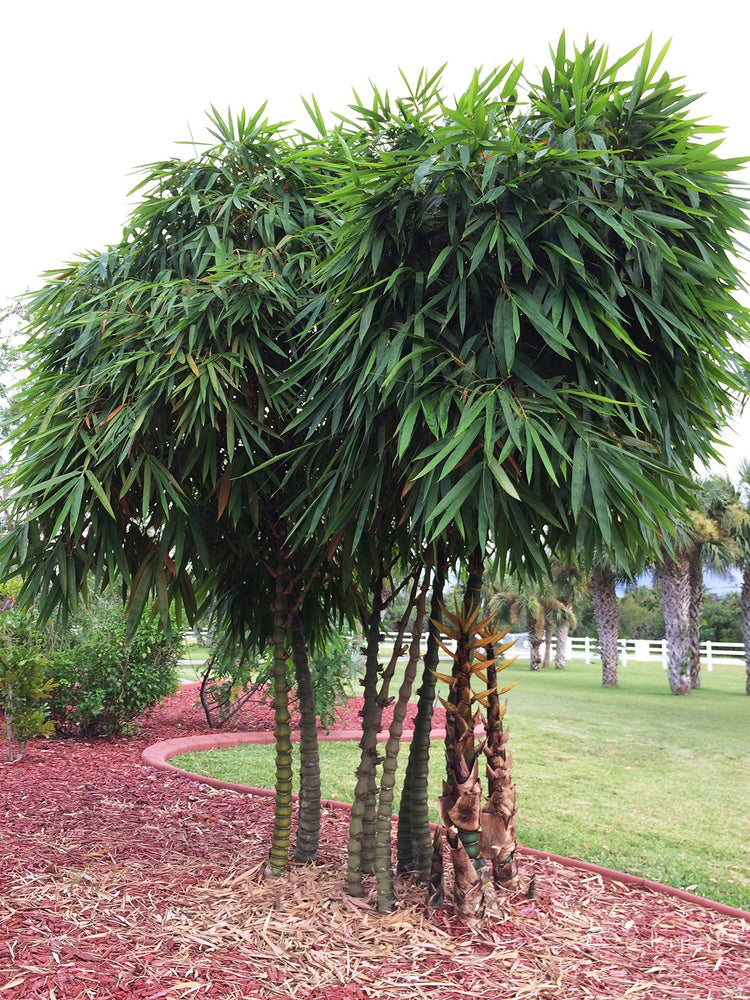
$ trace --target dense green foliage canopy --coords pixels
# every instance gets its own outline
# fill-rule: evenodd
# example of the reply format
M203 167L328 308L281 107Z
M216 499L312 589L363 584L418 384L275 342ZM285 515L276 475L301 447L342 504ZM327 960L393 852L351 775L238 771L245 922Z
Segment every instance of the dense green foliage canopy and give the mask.
M376 93L373 108L358 108L358 126L388 122L387 138L348 162L329 197L345 215L332 255L322 265L327 308L299 370L310 392L300 420L313 432L329 427L336 447L323 479L324 504L332 503L331 532L357 519L357 532L381 518L393 498L397 516L410 518L418 538L453 531L484 549L489 539L515 566L541 559L544 546L592 554L602 540L625 565L669 528L686 490L679 477L697 457L709 455L733 394L743 389L740 363L729 336L747 334L747 314L732 298L740 284L733 255L735 231L744 228L743 202L731 189L730 174L739 164L717 158L715 144L698 141L702 127L685 113L691 100L677 82L656 73L664 52L651 63L648 45L632 79L618 77L623 61L608 66L605 51L590 45L569 60L562 41L551 72L545 70L523 109L517 102L521 69L509 66L473 82L453 106L442 102L431 80L393 106ZM311 526L325 507L312 507Z
M328 129L314 104L315 137L241 115L236 121L213 118L218 144L190 160L154 164L142 184L143 196L120 243L58 272L30 302L29 380L18 401L23 418L12 446L18 524L4 544L4 572L21 572L43 615L73 602L92 570L98 586L118 577L130 584L136 614L153 592L164 615L172 598L195 612L195 582L228 603L238 627L268 634L271 584L249 578L247 566L268 566L280 547L297 563L295 577L343 544L347 564L362 539L395 545L403 558L429 538L448 537L456 552L493 549L512 566L542 564L549 548L590 554L603 539L625 564L670 531L671 517L690 500L688 469L711 453L746 375L731 340L749 335L748 313L734 299L741 284L734 252L737 232L746 228L745 205L731 179L740 162L722 159L688 112L692 99L645 46L631 76L622 73L634 52L614 63L592 43L569 56L563 39L538 81L524 81L520 65L476 76L453 103L442 98L439 77L424 77L398 102L377 92ZM314 596L330 610L347 602L331 593L336 570ZM291 545L288 516L298 525Z

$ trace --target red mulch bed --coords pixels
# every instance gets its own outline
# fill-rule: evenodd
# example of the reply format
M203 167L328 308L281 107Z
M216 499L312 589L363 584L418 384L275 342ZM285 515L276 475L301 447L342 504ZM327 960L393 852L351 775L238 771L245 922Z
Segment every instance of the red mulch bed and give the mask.
M522 997L570 1000L642 997L652 1000L750 1000L750 935L745 921L658 893L613 882L542 859L522 858L523 880L535 877L537 896L494 899L484 926L470 928L444 911L426 912L423 890L398 881L399 909L380 917L365 900L353 900L343 892L347 815L335 810L325 815L321 855L317 866L292 866L288 879L263 878L272 814L272 799L216 789L142 765L140 752L155 741L208 732L193 688L185 688L152 714L133 739L33 741L22 762L0 768L0 1000L161 1000L295 997L301 1000L390 1000ZM257 703L238 720L237 730L269 730L270 709ZM356 724L357 701L340 714L342 729Z

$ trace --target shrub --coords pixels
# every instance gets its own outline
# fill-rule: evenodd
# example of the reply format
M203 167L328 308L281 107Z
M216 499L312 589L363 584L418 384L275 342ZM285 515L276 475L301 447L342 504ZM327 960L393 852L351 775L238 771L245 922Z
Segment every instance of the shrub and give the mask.
M159 621L142 621L133 639L127 643L122 608L105 604L72 633L69 646L52 654L49 673L56 685L50 697L50 716L58 735L92 737L132 732L136 728L131 723L178 689L178 680L176 668L182 645L168 639Z
M360 672L361 666L361 656L358 652L358 643L345 632L333 632L329 638L324 648L317 650L311 655L309 664L316 711L322 725L328 732L335 721L336 709L353 696L352 687Z
M47 662L41 654L41 635L35 630L32 616L18 611L12 607L3 611L0 626L0 707L3 711L8 762L21 760L27 740L40 735L50 736L53 728L46 700L54 687L53 680L46 678Z

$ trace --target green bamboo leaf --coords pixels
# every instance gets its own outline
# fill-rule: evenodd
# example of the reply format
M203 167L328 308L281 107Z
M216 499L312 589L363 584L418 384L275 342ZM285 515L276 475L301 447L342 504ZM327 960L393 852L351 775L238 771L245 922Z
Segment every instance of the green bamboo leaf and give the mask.
M493 454L495 449L497 432L495 426L496 404L496 395L493 391L484 395L484 451L487 456Z
M68 570L69 557L67 555L65 547L61 540L56 547L58 575L59 583L63 599L67 600L68 594L69 579Z
M438 438L441 433L437 414L432 399L428 398L419 398L420 406L426 423L430 432L434 438Z
M677 217L643 208L638 208L633 210L632 214L634 219L647 222L651 225L671 230L684 231L694 229L694 223L689 219L682 219Z
M485 464L482 470L477 517L477 543L483 552L487 550L494 518L494 497L493 476Z
M462 476L429 514L426 522L432 537L438 537L451 522L459 520L462 505L476 487L482 471L482 465L476 464Z
M97 477L93 473L90 469L86 469L85 474L88 481L102 505L113 520L115 516L110 501Z
M501 362L505 373L512 371L515 355L517 339L518 312L512 300L503 295L499 295L495 301L492 324L492 336L493 346L496 358Z
M78 593L77 582L76 561L72 556L67 559L67 586L66 591L67 607L71 613L75 613L78 605Z
M195 621L198 615L198 606L191 578L184 569L179 574L178 581L179 592L182 598L183 603L189 621Z
M152 466L151 459L146 457L143 467L143 476L142 495L141 510L144 516L149 509L151 500Z
M610 544L612 536L611 531L611 514L604 486L603 479L597 458L593 450L588 450L586 457L588 480L591 491L597 526L606 544Z
M571 345L567 336L559 329L553 325L544 313L539 303L523 289L518 289L514 296L517 306L553 350L565 358L569 357L568 349Z
M530 442L527 454L527 469L533 458L534 452L539 455L545 468L553 483L558 486L558 479L547 450L532 420L528 420L525 425L528 438Z
M126 608L126 635L129 640L134 636L143 613L151 588L153 580L154 563L156 558L156 549L151 549L146 555L133 578Z
M494 220L486 224L478 241L471 255L471 265L468 273L472 274L482 263L492 239L497 237L497 225Z
M477 436L472 425L460 430L456 429L448 438L447 442L442 446L440 450L414 478L420 479L428 475L440 466L440 476L448 475L464 458L477 441Z
M503 491L514 499L519 500L521 499L514 485L500 464L492 455L486 457L488 466L492 475Z
M69 519L71 531L75 531L78 525L84 489L84 480L81 475L78 479L71 493L69 509Z
M369 330L377 300L373 297L366 302L360 314L359 333L359 337L364 337Z
M412 187L413 192L417 194L425 179L433 168L435 162L434 157L430 156L421 162L414 172Z
M428 273L426 284L428 287L432 282L440 273L444 264L448 258L454 252L454 248L451 244L447 244L438 254Z
M168 636L171 632L170 609L167 575L163 566L158 566L155 570L155 578L157 598L157 603L160 619Z
M230 463L232 463L234 459L236 440L235 436L234 417L232 406L227 406L225 411L226 429L226 442L227 456Z
M397 453L401 459L411 443L414 426L417 418L422 408L422 402L419 398L412 400L401 419L398 431L398 444Z
M580 515L583 501L587 467L585 442L579 438L575 444L571 477L571 507L573 514L577 520Z

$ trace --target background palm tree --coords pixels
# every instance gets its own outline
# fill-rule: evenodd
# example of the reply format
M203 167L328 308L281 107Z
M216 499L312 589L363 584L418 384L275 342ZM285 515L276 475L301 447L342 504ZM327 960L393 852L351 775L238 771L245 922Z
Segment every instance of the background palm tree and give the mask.
M700 630L703 606L703 566L708 565L714 569L724 569L736 563L739 553L736 539L738 526L742 523L744 515L736 488L728 477L715 475L695 481L695 506L675 536L675 544L671 551L665 551L662 560L654 567L655 578L659 585L664 615L668 654L668 674L671 691L676 694L687 694L700 686Z
M602 663L602 685L606 687L616 687L618 679L620 614L616 590L619 575L614 561L603 559L593 566L589 580L589 586L598 635L599 651Z
M530 648L530 669L534 671L549 667L550 663L553 632L558 636L558 647L562 641L563 650L560 661L564 667L564 649L567 643L567 633L576 620L572 607L573 595L569 592L567 579L558 586L559 581L551 577L538 579L534 577L520 578L516 575L510 575L500 580L490 580L485 586L485 600L489 611L501 621L509 621L511 625L526 632ZM564 578L560 562L553 563Z
M742 571L741 605L742 611L743 633L746 663L746 693L750 696L750 460L746 460L741 463L739 470L740 483L739 488L739 493L744 510L745 516L738 527L736 538L738 550L738 564Z
M560 601L543 591L543 584L533 578L518 579L514 574L501 580L492 580L486 594L486 601L489 612L497 617L500 622L507 621L517 630L526 632L529 643L529 664L532 671L540 670L543 662L541 648L547 626L548 613L562 606Z
M554 593L562 605L560 609L551 613L555 628L556 645L555 660L555 669L565 669L569 632L577 626L576 607L587 592L587 575L576 562L569 560L563 561L553 556L551 560L552 580Z

